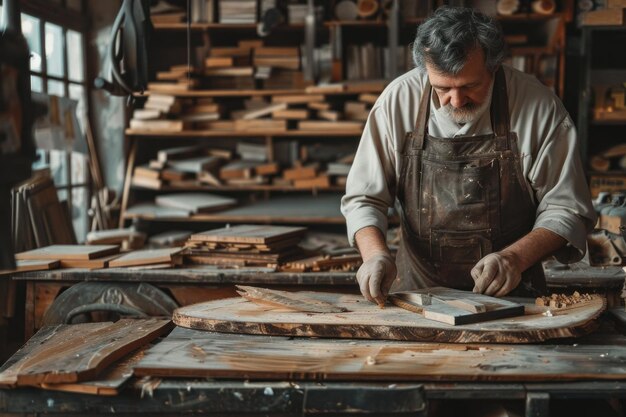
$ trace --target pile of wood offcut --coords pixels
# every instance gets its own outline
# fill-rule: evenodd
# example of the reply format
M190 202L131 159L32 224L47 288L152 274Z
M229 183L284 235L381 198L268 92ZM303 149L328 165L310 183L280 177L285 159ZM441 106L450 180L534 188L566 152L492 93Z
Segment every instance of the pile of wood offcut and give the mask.
M322 254L317 251L306 250L299 246L306 232L306 228L268 225L238 225L230 227L218 229L195 234L190 237L185 245L185 263L241 267L248 266L270 267L282 272L355 271L361 265L361 256L351 254L347 255L333 256Z

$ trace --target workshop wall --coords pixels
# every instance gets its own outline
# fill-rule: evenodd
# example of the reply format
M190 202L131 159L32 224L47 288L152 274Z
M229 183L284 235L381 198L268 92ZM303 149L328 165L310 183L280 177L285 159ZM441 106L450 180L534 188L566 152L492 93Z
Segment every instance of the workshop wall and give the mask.
M107 185L121 195L124 175L124 116L126 102L125 98L115 97L102 90L91 90L91 114L92 126L99 149L99 154L104 177ZM91 22L91 30L88 34L88 54L93 76L102 76L110 81L110 63L106 56L112 24L121 5L121 1L102 1L90 0L88 6Z

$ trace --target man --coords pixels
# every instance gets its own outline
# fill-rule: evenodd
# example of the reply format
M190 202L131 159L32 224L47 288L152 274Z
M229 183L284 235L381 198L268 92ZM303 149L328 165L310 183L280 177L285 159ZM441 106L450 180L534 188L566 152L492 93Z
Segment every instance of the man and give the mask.
M364 262L357 274L361 292L369 300L383 305L388 292L435 286L453 287L501 297L516 289L517 294L542 292L546 287L540 260L553 253L561 262L576 262L584 255L587 234L596 221L577 147L575 127L558 97L533 77L503 65L505 44L499 26L490 18L469 8L440 8L419 27L413 47L413 57L417 67L390 83L371 110L348 180L342 206L351 243L358 247ZM387 210L395 204L401 220L401 243L394 263L386 244Z

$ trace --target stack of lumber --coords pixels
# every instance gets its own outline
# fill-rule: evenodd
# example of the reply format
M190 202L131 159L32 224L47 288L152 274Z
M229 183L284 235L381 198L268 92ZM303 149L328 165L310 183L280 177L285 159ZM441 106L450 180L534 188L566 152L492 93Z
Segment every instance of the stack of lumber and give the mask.
M186 146L163 149L158 151L156 159L152 160L148 164L135 167L132 180L133 185L157 190L167 186L174 186L179 185L183 187L203 178L216 178L221 166L225 165L232 157L232 151L221 149L213 149L202 146Z
M295 227L260 225L238 225L232 227L206 231L192 235L185 245L185 262L195 264L205 264L231 266L261 266L280 263L303 256L303 251L298 245L306 231L304 227Z
M307 147L302 146L300 158L289 167L271 160L266 144L241 141L237 143L235 152L221 149L213 149L202 146L189 146L164 149L158 152L157 158L144 165L140 165L134 168L132 180L133 186L157 190L167 187L174 189L182 189L199 186L205 184L215 187L227 186L238 187L272 184L278 187L293 187L301 189L316 188L327 188L333 185L344 186L350 168L354 157L354 153L326 162L315 162L308 153Z
M54 269L58 267L67 268L101 269L118 267L147 268L169 268L181 263L180 248L169 248L150 250L142 250L120 253L118 245L53 245L15 254L18 264L17 272Z
M166 92L175 91L188 82L186 75L181 75L182 81L171 83L151 83L152 90L142 109L135 110L129 128L136 130L163 132L178 132L190 129L210 130L228 132L279 133L293 130L335 132L360 132L378 95L366 92L376 88L382 89L385 83L333 84L307 87L304 93L275 94L265 97L256 97L244 100L229 98L228 102L217 102L214 98L182 99ZM207 84L210 88L231 89L253 89L254 85L243 85L234 79L252 78L254 68L230 66L235 58L221 54L243 54L242 59L253 51L289 50L289 48L269 48L247 49L239 47L227 48L213 48L212 53L218 56L207 58L205 74L210 80ZM255 62L272 63L276 65L295 65L296 57L254 55ZM341 92L351 93L337 96Z
M353 272L358 270L362 263L362 259L360 255L356 254L355 254L333 256L329 255L317 255L284 263L284 264L275 266L279 272L319 272L323 271L340 272Z
M280 166L275 162L269 161L267 147L262 144L239 142L237 145L237 153L241 159L234 159L220 168L219 174L219 178L222 184L233 186L244 186L266 184L270 182L272 177L280 172Z
M80 268L95 269L106 268L112 260L119 256L119 245L51 245L24 252L16 253L15 258L19 261L56 261L61 268Z
M143 352L153 340L168 333L173 327L170 319L124 319L116 322L90 323L44 327L0 368L0 388L27 387L39 387L45 389L103 395L117 395L123 386L132 376L132 368L143 357Z
M95 231L89 232L86 237L86 243L90 245L97 245L110 244L119 245L124 250L140 249L143 247L147 237L145 233L137 231L132 228L123 228L121 229L114 229Z
M130 125L130 129L145 130L150 130L162 132L176 132L194 128L199 129L232 130L232 126L223 126L223 123L214 123L220 120L222 111L222 106L211 98L182 99L170 94L159 93L159 91L172 91L169 83L158 83L158 88L153 85L152 93L148 96L143 108L134 110Z
M255 23L257 20L257 0L221 0L218 2L219 12L219 22L229 24L242 24Z

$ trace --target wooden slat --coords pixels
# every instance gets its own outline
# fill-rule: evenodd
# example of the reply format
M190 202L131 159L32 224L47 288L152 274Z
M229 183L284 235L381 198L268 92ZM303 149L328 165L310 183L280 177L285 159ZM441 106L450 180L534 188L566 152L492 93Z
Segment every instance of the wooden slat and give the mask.
M52 245L16 254L15 258L19 260L39 260L43 259L62 260L87 260L115 254L119 252L119 245Z
M506 318L478 323L454 326L427 319L418 314L393 306L386 306L382 309L367 301L360 295L333 293L301 292L305 295L348 309L346 313L318 314L279 311L266 307L261 307L243 299L233 299L214 301L180 308L175 311L173 319L178 326L214 331L237 333L324 337L339 337L373 339L408 340L436 342L460 342L529 343L564 337L575 337L589 332L596 327L595 320L605 308L606 299L595 295L592 302L552 311L552 316L543 315L544 310L537 310L533 300L527 300L528 313L521 317Z
M331 340L219 334L177 328L166 338L151 349L135 368L135 374L139 376L254 379L273 380L402 381L529 381L626 380L626 353L610 344L588 345L499 345L424 343L407 342Z
M212 230L192 235L190 240L194 241L211 242L245 243L266 244L303 235L306 231L306 228L300 227L270 226L264 225L238 225L230 227Z
M121 389L133 375L133 368L145 355L146 346L124 358L103 371L101 376L94 380L74 383L68 383L52 384L44 383L39 386L44 389L57 391L72 392L105 396L113 396L118 395Z
M161 249L151 249L134 251L121 256L109 262L109 267L113 268L120 267L141 266L145 265L169 263L172 263L172 257L181 252L182 248L163 248Z
M7 386L39 385L45 383L70 383L94 379L107 367L116 361L171 329L171 321L162 319L151 319L139 320L125 319L114 323L94 323L74 325L65 325L43 330L41 336L35 336L32 344L28 343L17 354L17 358L0 373L0 385Z

